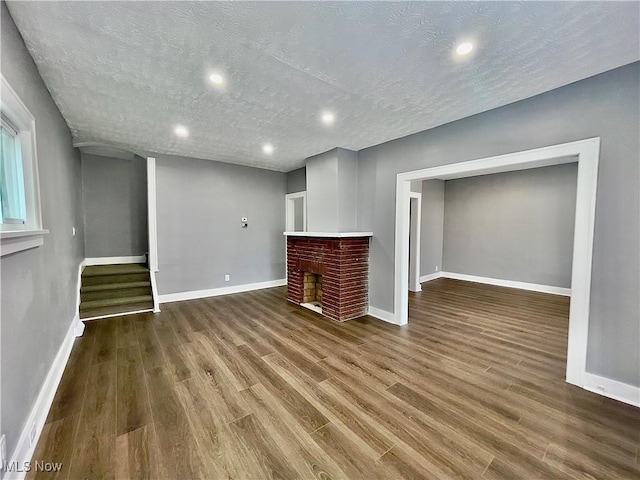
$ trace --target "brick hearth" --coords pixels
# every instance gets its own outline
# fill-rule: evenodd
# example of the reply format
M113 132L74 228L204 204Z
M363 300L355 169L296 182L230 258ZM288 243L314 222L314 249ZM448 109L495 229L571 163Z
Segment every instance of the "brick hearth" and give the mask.
M299 304L304 302L304 287L305 272L322 276L322 314L334 320L341 322L365 315L368 310L369 237L327 238L323 237L289 236L287 238L287 265L288 275L287 296L290 301Z

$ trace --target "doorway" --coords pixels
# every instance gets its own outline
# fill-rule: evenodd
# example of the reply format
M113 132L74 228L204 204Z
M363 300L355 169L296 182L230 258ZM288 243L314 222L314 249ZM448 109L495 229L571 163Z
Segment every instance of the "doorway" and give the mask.
M306 191L296 192L297 193L286 194L285 198L286 206L285 204L286 214L286 232L296 232L307 231L306 195Z
M412 181L435 179L446 180L493 173L498 173L574 162L578 162L578 173L571 281L571 293L567 355L566 382L583 387L585 377L591 282L591 271L597 179L600 145L600 137L519 152L397 174L396 197L394 321L400 325L408 324L408 303L409 279L410 185Z
M410 192L409 213L410 220L409 243L408 241L409 249L409 291L414 292L421 292L420 275L420 249L421 241L420 237L421 231L421 203L422 193Z

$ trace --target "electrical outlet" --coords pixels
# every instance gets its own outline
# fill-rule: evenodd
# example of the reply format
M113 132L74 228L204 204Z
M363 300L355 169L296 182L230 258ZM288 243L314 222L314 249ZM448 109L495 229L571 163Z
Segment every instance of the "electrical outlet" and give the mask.
M437 273L439 270L439 266L435 266L437 267L435 269Z
M29 433L29 445L30 447L34 445L35 441L36 433L36 425L35 421L32 425L32 426Z
M225 282L231 281L230 280L230 276L231 275L227 274L225 276Z
M5 465L8 461L7 455L6 452L6 436L3 434L0 438L0 466L3 471Z
M72 236L76 236L76 228L74 227L72 227Z

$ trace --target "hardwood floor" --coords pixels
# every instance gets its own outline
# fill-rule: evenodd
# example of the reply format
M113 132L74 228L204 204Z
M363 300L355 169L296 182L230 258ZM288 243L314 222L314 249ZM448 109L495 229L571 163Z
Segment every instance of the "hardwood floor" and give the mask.
M33 460L64 463L56 478L242 479L287 478L415 479L494 478L639 478L640 410L593 394L564 383L568 314L568 298L444 279L423 284L423 292L410 295L410 325L401 328L367 317L340 325L285 301L285 287L161 306L164 311L88 322L84 337L77 339ZM29 478L55 476L31 471Z

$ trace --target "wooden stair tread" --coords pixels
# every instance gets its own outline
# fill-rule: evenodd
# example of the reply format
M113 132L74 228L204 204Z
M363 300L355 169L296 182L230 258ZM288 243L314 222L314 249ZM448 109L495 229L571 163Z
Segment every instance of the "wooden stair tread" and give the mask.
M80 318L84 320L99 317L142 311L153 311L154 306L152 302L142 302L134 304L119 305L97 308L86 310L80 312Z
M141 287L121 288L86 292L81 292L81 303L100 300L115 299L124 299L152 295L152 291L150 286L145 286Z
M117 298L97 300L89 301L85 302L81 302L80 307L80 311L89 310L89 309L113 306L132 304L140 303L145 302L153 302L153 298L152 295L142 295L140 296L136 296L121 298Z
M145 287L150 287L151 285L150 281L136 281L132 282L112 283L103 284L82 286L81 293L90 292L102 291L116 289L134 288Z
M117 265L94 265L85 267L82 273L83 277L101 276L108 275L136 274L149 272L148 268L142 264L119 264Z

